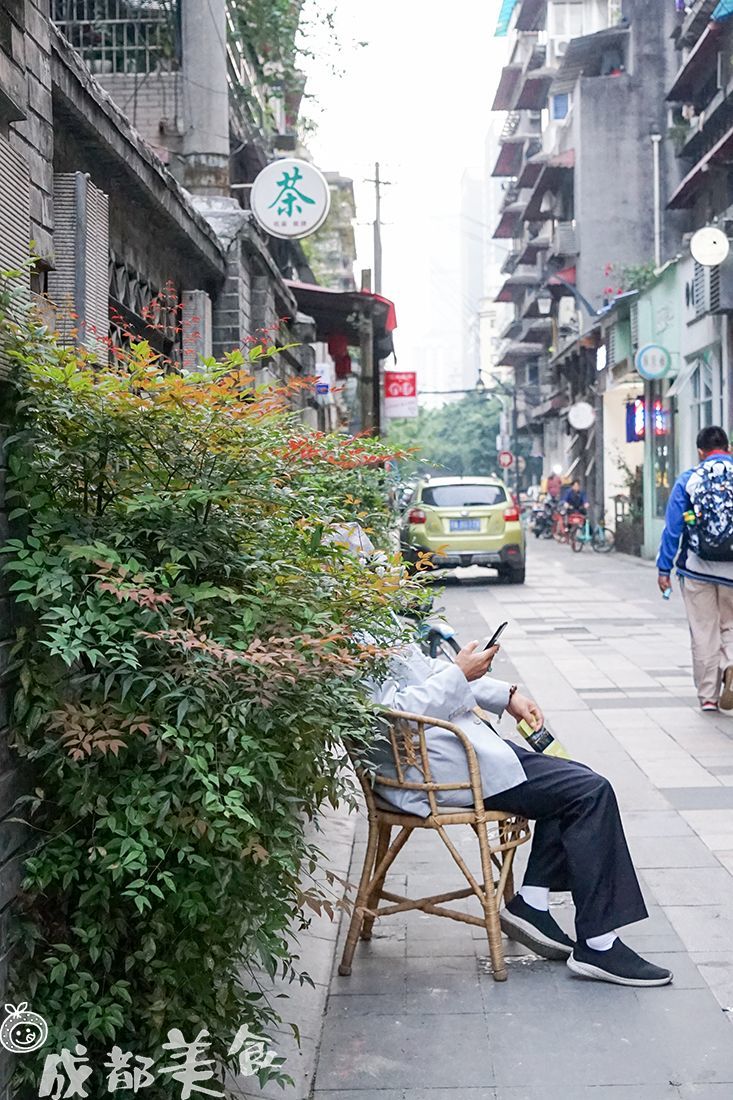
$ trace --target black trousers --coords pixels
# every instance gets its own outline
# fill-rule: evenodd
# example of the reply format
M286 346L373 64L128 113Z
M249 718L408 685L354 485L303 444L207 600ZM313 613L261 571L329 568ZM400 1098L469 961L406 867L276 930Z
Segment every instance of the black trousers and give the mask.
M554 891L571 891L576 909L576 935L582 941L643 919L648 915L626 842L615 793L609 781L583 764L546 756L508 742L519 758L527 776L526 781L484 801L485 808L505 810L535 820L530 858L524 880L525 885L547 887Z

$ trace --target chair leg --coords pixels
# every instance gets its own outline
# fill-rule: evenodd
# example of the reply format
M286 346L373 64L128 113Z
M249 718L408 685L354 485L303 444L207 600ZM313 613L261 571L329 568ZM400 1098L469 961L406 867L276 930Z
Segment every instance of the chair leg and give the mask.
M499 919L489 842L486 825L477 828L484 884L483 898L485 921L493 978L497 982L507 980L507 972L505 964L500 923Z
M370 891L371 879L375 863L378 841L378 829L377 822L370 819L367 846L362 872L342 958L338 970L340 976L347 976L351 975L353 956L364 918L364 909L367 904Z
M389 848L392 829L390 825L378 824L378 841L374 867L378 868ZM377 908L388 869L388 865L379 877L372 884L372 888L367 901L367 908L373 911ZM364 916L361 931L361 940L370 941L375 917L368 914Z

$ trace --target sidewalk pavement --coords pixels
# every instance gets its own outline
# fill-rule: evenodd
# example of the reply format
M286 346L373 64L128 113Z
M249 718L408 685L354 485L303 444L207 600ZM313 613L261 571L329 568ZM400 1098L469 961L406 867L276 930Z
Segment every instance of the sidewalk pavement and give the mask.
M333 969L312 1100L732 1100L733 1084L733 720L699 713L691 680L688 632L678 591L668 604L660 599L652 570L623 556L572 555L566 547L532 543L527 585L522 588L468 580L449 583L444 602L448 617L464 641L484 636L505 618L511 622L494 672L504 680L518 679L543 706L549 724L571 753L614 781L651 918L623 932L628 943L676 973L673 986L636 990L586 981L571 975L564 964L540 960L519 945L508 944L509 981L496 984L488 974L486 941L481 929L414 912L377 921L372 942L358 945L351 977L342 979ZM436 835L415 836L397 860L387 885L414 895L446 890L459 881L452 861ZM572 932L574 911L568 895L553 898L559 922ZM363 819L359 824L350 879L357 880L364 848ZM459 839L462 852L477 867L475 840L469 830ZM308 1093L291 1091L284 1100L306 1100Z

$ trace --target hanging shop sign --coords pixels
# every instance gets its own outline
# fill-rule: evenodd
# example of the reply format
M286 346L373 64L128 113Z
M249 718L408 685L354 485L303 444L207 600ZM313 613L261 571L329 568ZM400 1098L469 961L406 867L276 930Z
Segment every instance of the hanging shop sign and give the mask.
M578 402L571 406L568 412L568 419L571 426L576 430L587 430L595 423L596 415L593 406L586 402Z
M284 158L267 165L256 177L252 187L250 200L252 212L259 225L271 235L283 239L299 239L314 233L326 220L330 207L330 191L328 183L323 175L316 167L304 160L293 158Z
M725 233L719 227L703 227L694 233L690 241L690 249L693 259L703 267L713 267L722 264L727 258L730 251L730 243Z
M658 344L648 344L638 350L635 356L635 366L640 376L649 381L656 381L665 377L670 371L672 364L671 354L667 348Z
M416 372L402 371L384 371L384 380L385 411L387 416L393 418L413 418L418 416L418 406Z

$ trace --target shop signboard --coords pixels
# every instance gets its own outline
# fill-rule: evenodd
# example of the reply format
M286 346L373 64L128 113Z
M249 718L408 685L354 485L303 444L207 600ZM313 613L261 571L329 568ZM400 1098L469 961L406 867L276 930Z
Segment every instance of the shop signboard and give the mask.
M384 371L384 387L385 409L387 417L396 418L413 418L418 416L418 406L416 372L412 371Z
M635 357L635 367L640 376L648 381L657 381L665 377L669 374L672 364L672 358L668 349L661 344L647 344L637 351Z
M268 165L258 174L252 186L251 197L251 207L253 215L261 227L272 236L283 239L301 239L313 233L326 221L330 207L330 191L328 183L322 173L313 165L306 161L295 158L283 158Z

